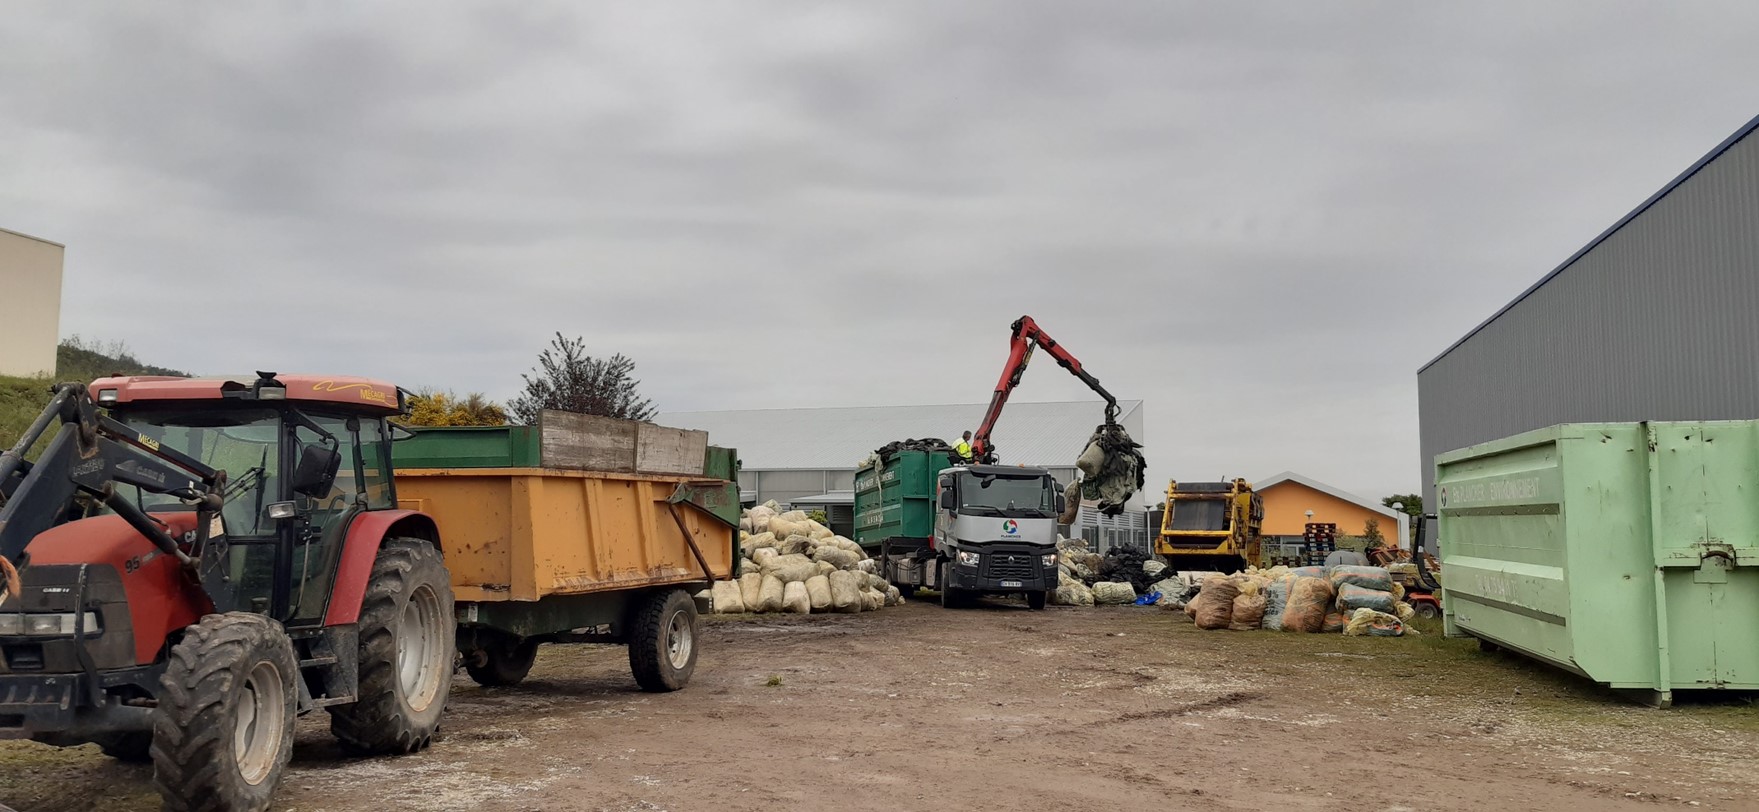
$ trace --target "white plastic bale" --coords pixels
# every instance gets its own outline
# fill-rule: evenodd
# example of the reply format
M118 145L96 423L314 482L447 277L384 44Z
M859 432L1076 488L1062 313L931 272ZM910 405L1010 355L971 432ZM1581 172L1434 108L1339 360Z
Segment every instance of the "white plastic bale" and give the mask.
M855 555L846 550L829 547L820 547L814 554L814 559L820 562L831 564L841 570L853 568L859 559Z
M806 614L811 612L810 594L804 582L791 582L785 584L782 600L783 606L783 611L790 613Z
M873 573L877 572L877 562L872 559L864 559L856 563L856 569L864 572Z
M803 555L780 555L772 558L763 565L764 575L773 575L785 583L794 582L803 582L817 573L817 564Z
M734 581L716 581L711 589L711 599L713 611L720 614L741 614L746 611L739 583Z
M753 571L742 574L739 580L742 602L747 611L754 611L759 602L763 576L761 572L754 570Z
M783 555L805 554L810 553L813 545L810 537L797 534L788 537L777 545L776 549Z
M823 562L817 562L816 566L818 574L827 576L834 572L838 571L837 567L831 564Z
M810 529L806 527L804 522L795 522L780 516L770 518L766 531L778 539L793 535L810 535Z
M810 521L807 512L800 510L793 510L780 514L780 518L792 522L802 523Z
M761 567L767 566L768 562L779 556L779 552L774 547L765 547L753 551L752 556L752 560Z
M1133 587L1127 583L1098 582L1092 588L1092 593L1095 604L1108 605L1132 604L1137 597Z
M762 532L750 536L742 541L740 545L742 552L749 558L756 550L764 548L773 548L776 544L776 538L773 533Z
M827 611L832 608L832 596L829 578L824 575L816 575L803 583L808 592L810 607L812 612L820 612Z
M1094 606L1094 596L1091 590L1078 580L1060 585L1053 594L1052 600L1056 605L1075 606Z
M895 586L888 584L885 594L885 606L898 606L902 599L901 591Z
M862 592L864 611L874 611L883 608L885 604L885 597L884 593L877 590L869 589Z
M785 583L771 574L762 577L758 602L756 608L757 612L778 612L782 610L785 591Z
M839 570L828 575L831 592L831 601L833 609L840 612L860 612L861 604L860 592L853 574L849 572Z

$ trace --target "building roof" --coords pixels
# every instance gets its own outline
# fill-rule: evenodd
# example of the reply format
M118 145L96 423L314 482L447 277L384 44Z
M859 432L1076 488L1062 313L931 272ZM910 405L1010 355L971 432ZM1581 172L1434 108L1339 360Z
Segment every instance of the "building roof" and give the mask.
M1377 501L1364 498L1291 471L1285 471L1274 476L1253 483L1253 490L1262 491L1280 484L1292 482L1333 497L1381 514L1393 519L1398 529L1396 539L1401 540L1407 536L1406 529L1409 517L1407 514L1388 508Z
M951 405L808 408L664 413L655 417L655 422L671 427L706 430L715 445L737 448L745 470L793 470L854 469L877 448L893 441L934 437L954 443L964 430L975 431L988 404L957 404ZM1001 463L1059 467L1073 466L1095 428L1104 420L1104 405L1099 401L1035 403L1010 402L992 435ZM1141 400L1119 400L1121 422L1141 409Z
M9 229L0 228L0 233L8 234L14 236L31 240L60 248L66 248L63 244L31 235Z
M1418 370L1419 374L1431 367L1571 266L1633 220L1642 214L1734 145L1759 128L1759 116L1756 116L1666 185L1643 202L1495 313L1452 344Z

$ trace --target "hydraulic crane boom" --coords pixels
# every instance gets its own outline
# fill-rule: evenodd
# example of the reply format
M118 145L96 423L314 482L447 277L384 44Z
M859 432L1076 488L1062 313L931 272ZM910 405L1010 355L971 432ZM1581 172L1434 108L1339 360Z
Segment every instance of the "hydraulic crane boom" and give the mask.
M973 456L980 462L991 463L995 462L995 453L990 440L991 433L1011 393L1019 383L1035 347L1041 347L1051 354L1060 366L1069 371L1085 383L1105 400L1105 426L1114 426L1119 410L1117 400L1100 383L1098 379L1086 371L1080 362L1054 339L1042 331L1030 316L1023 316L1011 325L1010 354L984 417L972 441Z

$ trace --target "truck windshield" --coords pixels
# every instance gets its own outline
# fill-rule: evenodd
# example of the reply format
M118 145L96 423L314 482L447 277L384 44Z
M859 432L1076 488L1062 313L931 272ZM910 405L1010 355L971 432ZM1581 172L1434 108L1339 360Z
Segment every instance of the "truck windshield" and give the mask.
M272 534L274 523L263 516L263 505L274 500L278 478L280 422L273 410L251 410L229 411L116 413L115 417L143 435L229 474L222 513L226 534L237 538ZM137 503L147 510L187 509L176 497L138 492Z
M1036 517L1053 510L1053 493L1044 477L1014 478L965 474L960 486L961 514L1001 516L1016 518Z

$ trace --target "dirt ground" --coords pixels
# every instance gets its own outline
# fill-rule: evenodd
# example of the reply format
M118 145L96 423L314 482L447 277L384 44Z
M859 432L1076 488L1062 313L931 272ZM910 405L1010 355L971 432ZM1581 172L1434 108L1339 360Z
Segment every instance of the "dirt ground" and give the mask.
M1435 635L1398 639L1197 630L1180 614L1135 607L1030 611L1000 599L977 609L949 612L924 601L865 615L704 619L701 659L692 685L677 694L651 695L634 689L621 648L546 646L530 681L516 689L486 690L459 677L442 742L414 757L355 760L338 755L321 712L303 721L294 762L282 785L276 810L311 812L598 810L973 809L1393 810L1759 808L1759 710L1736 699L1656 710L1621 702L1569 676ZM23 812L155 810L149 768L113 763L89 747L66 750L0 742L0 799Z

